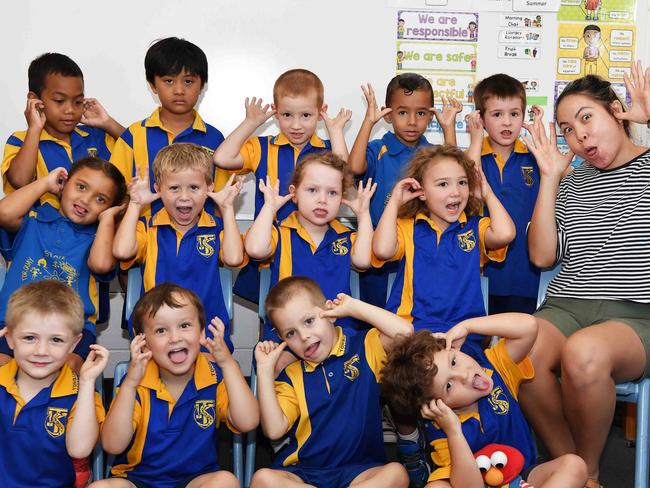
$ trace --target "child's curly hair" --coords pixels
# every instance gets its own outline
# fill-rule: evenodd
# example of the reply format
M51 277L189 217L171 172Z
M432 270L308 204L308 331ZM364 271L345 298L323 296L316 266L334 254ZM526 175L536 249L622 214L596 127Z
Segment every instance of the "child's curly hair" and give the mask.
M327 151L328 152L313 153L303 158L295 169L290 184L297 188L303 180L306 167L311 164L318 163L341 172L342 176L342 192L344 196L353 183L353 178L346 163L342 159L331 152Z
M419 414L420 407L434 398L432 388L434 378L437 373L437 368L433 360L434 354L445 349L445 340L436 338L428 331L422 330L411 336L404 336L397 339L387 357L387 361L381 373L381 383L382 395L395 411L404 414Z
M482 205L480 199L472 194L477 185L478 181L474 162L461 150L455 146L446 145L424 147L418 150L410 162L405 171L403 178L413 178L423 185L424 176L427 169L433 164L444 158L450 158L456 160L463 168L467 175L470 192L469 198L464 211L468 217L480 214ZM399 211L399 218L412 218L421 212L428 214L429 212L426 201L416 198L402 205Z

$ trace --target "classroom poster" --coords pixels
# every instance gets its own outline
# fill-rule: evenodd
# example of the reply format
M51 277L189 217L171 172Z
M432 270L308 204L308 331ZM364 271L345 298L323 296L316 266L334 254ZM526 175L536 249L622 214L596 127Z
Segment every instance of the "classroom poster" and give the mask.
M636 0L561 0L561 7L558 13L558 21L598 22L615 23L633 23L635 19L636 5Z

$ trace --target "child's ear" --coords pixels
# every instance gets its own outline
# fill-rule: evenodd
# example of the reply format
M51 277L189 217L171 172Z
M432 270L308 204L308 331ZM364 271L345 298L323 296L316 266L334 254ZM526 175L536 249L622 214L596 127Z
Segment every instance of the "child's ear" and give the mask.
M14 344L13 335L11 331L12 330L7 330L7 332L5 336L5 338L10 349L13 350L14 348Z
M389 124L392 125L392 111L383 116L384 121ZM382 105L382 110L387 107L383 107Z
M279 114L277 112L277 108L273 102L271 105L271 110L275 112L273 116L275 119L279 119Z
M426 201L426 196L424 193L418 197L421 201Z
M289 185L288 191L291 196L293 202L296 203L296 187L293 185Z
M156 182L154 182L154 191L155 193L159 193L160 189L158 183Z
M78 344L81 340L83 336L82 332L81 334L80 332L75 338L70 348L69 353L72 353Z
M327 113L328 107L328 105L327 104L323 104L320 110L319 114L319 121L320 120L322 120L322 115L320 115L320 114L325 113Z
M155 87L154 83L148 82L149 85L153 93L157 95L158 93L156 88Z
M27 95L27 98L28 100L33 99L39 99L38 95L34 92L33 91L29 91Z

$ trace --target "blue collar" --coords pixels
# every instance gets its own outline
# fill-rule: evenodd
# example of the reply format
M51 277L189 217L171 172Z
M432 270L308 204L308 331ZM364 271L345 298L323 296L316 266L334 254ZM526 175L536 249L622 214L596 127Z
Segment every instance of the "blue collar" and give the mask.
M396 155L406 150L411 151L415 150L424 145L426 146L430 145L427 139L422 135L419 140L417 145L413 147L402 144L394 133L389 131L383 136L382 141L387 148L390 155Z
M35 216L36 220L40 222L49 223L55 222L60 220L64 221L78 232L92 235L96 233L97 227L97 223L85 225L83 224L78 224L73 222L62 214L49 203L45 203L39 206L33 207L30 211L30 215Z

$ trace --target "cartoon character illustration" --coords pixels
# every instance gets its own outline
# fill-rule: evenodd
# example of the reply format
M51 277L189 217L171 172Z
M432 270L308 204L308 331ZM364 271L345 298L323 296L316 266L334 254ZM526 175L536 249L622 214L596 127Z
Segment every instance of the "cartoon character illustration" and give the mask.
M400 39L404 37L405 29L405 23L404 19L399 18L398 21L397 35L398 39Z
M586 26L583 31L583 35L586 45L586 46L583 52L583 58L585 62L585 75L596 73L597 69L597 62L600 54L599 47L601 40L601 29L596 25L591 24Z
M537 15L533 22L533 26L541 28L542 26L542 17L541 15Z
M480 470L486 487L493 488L519 488L522 481L520 474L524 466L524 458L521 452L515 448L506 445L496 444L489 444L474 454L478 466Z
M474 103L474 84L469 84L467 87L467 102L470 103Z
M602 0L585 0L585 7L586 13L585 20L591 20L598 21L598 13L602 3Z
M476 39L477 37L477 23L474 21L470 21L468 25L469 35L470 39Z
M476 58L476 54L472 54L471 60L470 61L470 65L471 71L476 71L476 66L477 62Z
M402 70L402 65L404 58L404 52L400 50L398 52L397 50L396 60L397 70Z

